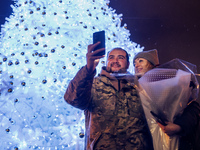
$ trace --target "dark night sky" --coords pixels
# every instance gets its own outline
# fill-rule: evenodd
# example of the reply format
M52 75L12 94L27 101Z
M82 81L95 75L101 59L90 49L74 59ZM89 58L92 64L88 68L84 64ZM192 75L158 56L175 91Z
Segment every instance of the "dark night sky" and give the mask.
M145 47L144 51L145 50L153 49L157 49L158 51L160 62L161 64L176 58L182 59L191 63L195 64L197 67L197 71L200 75L200 11L200 0L111 0L110 7L114 8L118 14L121 13L123 14L123 23L126 23L128 28L131 33L131 40ZM197 78L200 83L200 77L197 77Z
M117 13L123 13L123 22L127 24L129 29L131 33L131 40L145 47L145 50L154 49L154 48L158 50L160 58L160 62L163 63L170 60L174 58L180 58L195 64L198 66L198 72L200 72L200 61L199 56L200 52L199 48L200 38L200 1L198 0L161 0L111 0L110 6L116 9Z
M0 25L4 24L5 20L5 17L9 17L10 13L11 15L12 10L10 6L11 2L12 3L14 2L11 0L0 0Z
M179 58L185 60L189 62L197 65L197 70L200 74L200 50L199 46L200 40L200 0L110 0L110 7L114 8L117 14L123 14L123 19L122 24L126 23L131 34L131 40L145 47L144 51L145 50L153 49L157 49L159 54L161 64L170 60L174 58ZM0 24L4 24L5 17L8 17L11 12L10 4L12 0L0 0Z

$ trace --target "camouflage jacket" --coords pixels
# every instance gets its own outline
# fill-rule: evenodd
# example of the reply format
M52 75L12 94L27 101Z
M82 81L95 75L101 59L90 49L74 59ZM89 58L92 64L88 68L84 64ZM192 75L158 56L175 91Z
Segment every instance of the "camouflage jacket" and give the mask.
M101 150L99 149L107 150L145 150L149 150L153 149L151 136L146 120L141 102L137 92L132 83L131 83L126 79L118 79L112 76L103 69L100 75L94 78L95 74L89 74L85 66L78 72L74 78L70 83L67 89L64 97L66 102L73 106L85 110L86 140L86 150Z

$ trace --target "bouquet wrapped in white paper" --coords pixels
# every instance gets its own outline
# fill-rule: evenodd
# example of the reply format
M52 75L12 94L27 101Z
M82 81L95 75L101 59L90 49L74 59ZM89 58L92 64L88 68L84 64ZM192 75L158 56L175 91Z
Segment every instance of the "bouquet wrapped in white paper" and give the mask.
M173 122L176 117L182 114L183 110L187 106L188 102L197 98L199 89L199 84L195 76L196 70L196 66L192 64L179 59L175 59L147 72L139 80L139 92L145 113L147 120L153 138L154 150L178 150L179 136L172 136L170 137L164 133L158 125L156 121L158 121L158 118L163 121L168 121Z

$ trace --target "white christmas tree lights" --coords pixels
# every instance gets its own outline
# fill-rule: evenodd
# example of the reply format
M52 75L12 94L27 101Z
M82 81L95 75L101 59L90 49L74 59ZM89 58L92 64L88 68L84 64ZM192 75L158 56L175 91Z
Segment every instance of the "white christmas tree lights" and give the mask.
M84 146L84 115L82 111L72 107L65 102L63 97L69 82L80 68L86 64L87 45L92 44L92 33L97 31L106 30L106 52L115 47L121 47L127 50L130 55L132 61L134 54L144 49L129 39L130 34L125 25L121 25L122 15L115 14L115 10L108 6L109 0L15 0L15 4L11 6L13 10L13 12L2 27L0 42L0 136L0 149L17 149L21 150L34 149L61 149L82 150ZM105 64L105 57L100 63L96 71L99 72L101 67Z

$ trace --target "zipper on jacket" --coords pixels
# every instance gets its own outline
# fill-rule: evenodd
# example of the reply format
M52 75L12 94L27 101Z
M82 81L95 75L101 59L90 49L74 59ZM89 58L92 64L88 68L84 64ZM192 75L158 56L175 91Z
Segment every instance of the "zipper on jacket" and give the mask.
M120 80L118 79L117 78L118 82L118 93L120 90Z

